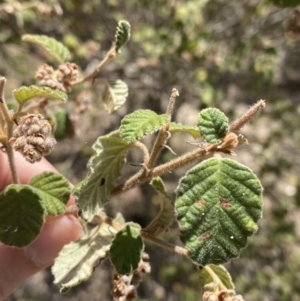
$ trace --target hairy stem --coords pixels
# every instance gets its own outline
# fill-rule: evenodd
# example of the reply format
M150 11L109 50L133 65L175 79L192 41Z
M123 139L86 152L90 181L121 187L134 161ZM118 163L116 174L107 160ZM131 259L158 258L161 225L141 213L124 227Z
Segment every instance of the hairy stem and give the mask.
M217 151L216 146L213 145L206 149L204 148L198 148L195 150L179 157L171 161L156 167L152 169L146 170L145 169L141 170L136 174L123 183L117 186L111 191L110 196L111 197L115 196L131 189L140 184L150 180L154 177L163 175L194 161L200 158L206 157L210 157Z
M152 168L157 158L167 142L169 136L168 134L169 124L167 124L161 128L158 134L151 152L149 162L147 166L147 168ZM166 113L167 114L171 116L175 102L176 97L179 96L177 89L173 88L172 93L170 97Z
M12 175L13 183L18 184L20 183L18 175L14 158L14 152L12 147L9 142L9 141L13 134L13 130L14 124L9 114L9 111L6 104L4 96L4 91L6 80L4 77L0 77L0 110L6 124L6 139L5 146L8 157L10 168Z
M229 132L235 132L242 128L243 126L253 118L266 106L265 101L266 100L260 100L254 105L244 114L242 116L232 123L229 129Z
M144 231L141 231L141 235L145 240L153 243L163 248L184 256L188 257L188 250L182 247L168 243L160 239L159 239Z
M110 61L116 56L116 52L114 47L112 47L108 52L105 57L99 64L96 68L95 70L85 77L76 81L72 83L72 86L78 85L90 80L93 80L96 76L106 64Z

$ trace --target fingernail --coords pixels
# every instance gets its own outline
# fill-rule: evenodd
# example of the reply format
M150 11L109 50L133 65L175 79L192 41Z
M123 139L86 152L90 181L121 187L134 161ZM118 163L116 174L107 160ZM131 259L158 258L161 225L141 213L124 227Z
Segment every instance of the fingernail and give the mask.
M42 231L36 240L30 245L26 249L26 253L28 258L34 262L38 266L47 266L51 264L65 244L66 244L79 238L83 233L81 225L77 219L73 216L68 215L64 215L46 222L43 227Z

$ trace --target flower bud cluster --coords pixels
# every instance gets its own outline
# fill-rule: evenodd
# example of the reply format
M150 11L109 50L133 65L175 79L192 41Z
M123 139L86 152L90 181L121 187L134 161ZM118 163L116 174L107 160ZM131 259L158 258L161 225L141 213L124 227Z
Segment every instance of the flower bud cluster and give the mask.
M24 156L26 160L32 163L40 161L42 157L48 155L53 149L56 143L55 138L50 137L51 132L52 128L48 121L40 114L28 114L20 119L19 124L13 133L13 137L9 140L14 150L19 151Z
M78 66L75 64L67 62L59 66L58 70L54 70L50 65L44 64L40 66L36 73L36 78L40 83L40 85L47 86L53 89L62 91L67 93L71 92L71 87L72 87L71 83L77 79L78 73Z

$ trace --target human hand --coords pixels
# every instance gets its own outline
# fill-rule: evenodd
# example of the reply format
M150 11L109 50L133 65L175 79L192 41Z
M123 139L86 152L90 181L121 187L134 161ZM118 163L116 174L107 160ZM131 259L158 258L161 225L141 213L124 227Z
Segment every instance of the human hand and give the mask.
M24 281L29 277L34 274L50 265L64 245L79 238L82 234L82 228L78 220L73 215L62 215L54 217L47 217L46 221L41 232L35 241L25 248L18 248L8 247L0 243L0 300L4 300L10 294ZM19 172L20 182L26 184L34 176L44 171L52 171L56 172L55 168L46 160L33 164L28 163L19 153L15 153L15 159ZM0 192L12 182L11 175L8 162L7 155L0 151ZM69 202L75 201L71 199Z

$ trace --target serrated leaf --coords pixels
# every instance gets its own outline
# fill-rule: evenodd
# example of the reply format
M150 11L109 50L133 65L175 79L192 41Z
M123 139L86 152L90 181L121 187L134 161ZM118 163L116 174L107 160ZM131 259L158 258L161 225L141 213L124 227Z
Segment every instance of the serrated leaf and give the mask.
M111 246L110 251L110 256L111 260L115 267L117 273L123 275L128 274L136 270L140 261L141 257L144 247L143 241L140 235L140 227L138 224L128 223L123 229L118 232Z
M120 52L121 47L122 47L129 41L131 33L130 32L130 26L129 22L122 20L120 21L119 21L116 29L115 40L115 48L116 52Z
M182 123L171 122L169 131L172 133L181 132L186 133L190 135L195 139L200 138L201 136L200 132L198 127L189 125L181 124Z
M280 7L285 7L283 8L290 7L294 7L298 5L300 5L300 0L271 0L272 3Z
M77 203L82 212L85 219L88 219L99 212L99 211L108 201L110 192L113 187L114 181L120 176L122 168L125 162L126 153L131 145L120 137L119 132L116 131L105 136L99 137L92 147L96 153L90 160L88 164L89 172L83 183L79 193L77 192L79 195Z
M229 128L228 123L228 119L225 115L224 113L217 109L213 108L209 108L201 111L199 115L198 121L198 125L200 130L201 135L208 143L215 144L220 143L221 139L225 137L227 132Z
M52 268L52 272L55 279L54 283L59 286L61 292L65 292L69 289L88 279L92 275L96 261L100 261L106 258L113 239L117 231L112 227L105 223L103 223L96 227L75 242L72 242L64 246L56 259Z
M205 290L204 286L206 285L214 282L214 280L211 274L209 273L208 269L212 269L210 270L218 277L221 282L222 283L218 283L218 285L222 284L229 290L235 290L235 287L232 281L232 279L229 273L225 267L221 265L218 265L210 264L200 269L199 275L200 277L200 284L204 292Z
M55 127L54 136L56 140L61 140L65 138L70 137L74 134L74 128L71 120L68 113L67 114L66 110L57 110L59 111L55 112Z
M0 196L0 241L6 245L18 247L25 247L35 240L41 230L44 223L45 211L39 195L34 192L31 188L25 185L19 185L14 184L7 186Z
M70 59L71 57L70 51L60 42L53 38L49 37L45 35L40 35L26 34L22 36L22 40L26 42L28 42L36 44L40 46L45 50L55 59L60 63L62 63Z
M220 264L228 261L232 258L237 257L241 248L245 247L247 242L247 237L256 232L258 228L257 223L262 214L262 187L259 180L250 169L230 159L221 159L213 158L202 162L188 172L180 182L177 191L176 207L177 217L180 227L181 240L188 250L190 258L197 263L204 265L211 263Z
M150 110L138 110L134 112L125 116L121 123L120 131L121 137L125 140L129 142L134 142L142 138L148 134L152 133L160 129L164 125L170 121L170 116L166 114L159 115L154 112Z
M31 179L29 185L33 187L33 191L39 194L45 207L47 215L56 215L65 213L66 209L66 205L69 199L71 193L71 189L69 184L67 180L61 175L56 173L50 172L44 172Z
M145 231L152 234L152 235L157 236L164 234L168 231L173 222L175 217L174 214L174 207L171 199L167 193L165 189L163 181L160 177L156 177L151 181L151 185L157 190L158 195L153 198L153 203L160 205L160 210L158 214L152 222L146 227Z
M102 98L104 105L105 110L110 114L117 110L125 103L128 96L128 87L126 83L124 81L120 80L115 80L117 81L110 81L108 86L107 84L103 93Z
M20 88L13 90L13 94L15 98L18 102L19 104L23 104L30 100L31 99L37 97L42 97L50 100L53 99L60 100L64 102L66 102L68 97L67 96L64 92L56 90L54 90L48 87L31 85L33 86L26 87L28 86L21 86Z

